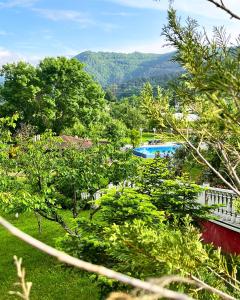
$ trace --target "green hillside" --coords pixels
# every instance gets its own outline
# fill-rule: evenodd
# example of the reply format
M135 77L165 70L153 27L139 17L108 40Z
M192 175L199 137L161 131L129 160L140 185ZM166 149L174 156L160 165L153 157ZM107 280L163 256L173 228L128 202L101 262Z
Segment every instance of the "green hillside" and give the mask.
M122 93L128 94L132 91L137 91L145 82L149 80L157 84L163 85L168 80L174 77L182 71L181 67L175 63L171 61L174 52L163 54L148 54L136 52L130 54L103 52L97 52L85 51L75 57L86 65L85 69L88 73L92 74L97 81L104 87L115 85L117 86L117 90L121 89Z

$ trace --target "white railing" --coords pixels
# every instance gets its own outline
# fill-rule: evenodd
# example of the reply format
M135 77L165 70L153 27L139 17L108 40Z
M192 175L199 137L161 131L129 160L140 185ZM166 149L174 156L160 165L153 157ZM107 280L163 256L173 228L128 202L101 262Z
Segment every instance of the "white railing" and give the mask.
M238 197L232 190L216 188L214 187L202 186L206 189L201 193L199 195L197 201L203 205L219 205L219 207L214 210L213 214L216 218L217 221L221 221L230 225L240 227L240 214L236 212L236 210L234 207L234 199ZM98 200L105 192L100 190L94 194L93 199ZM88 199L90 195L86 192L81 194L82 199ZM124 186L132 186L132 184L128 182L124 182ZM115 186L111 182L107 188L111 188Z
M220 206L214 210L213 213L217 218L217 220L225 222L230 224L236 226L240 227L240 214L236 212L236 210L234 207L234 199L238 197L237 196L232 190L216 188L212 187L207 187L205 191L204 192L200 194L198 199L199 203L207 205L213 205L215 204Z

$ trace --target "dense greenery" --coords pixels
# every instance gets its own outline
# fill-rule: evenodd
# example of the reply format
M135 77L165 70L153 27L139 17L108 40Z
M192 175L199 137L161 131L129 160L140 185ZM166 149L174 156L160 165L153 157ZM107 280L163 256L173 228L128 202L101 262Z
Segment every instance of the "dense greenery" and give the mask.
M38 133L44 132L47 129L51 129L58 134L65 128L73 126L78 121L87 126L99 120L100 112L105 108L104 95L103 91L99 85L93 81L91 77L83 69L83 65L75 59L69 59L62 57L56 58L46 58L35 67L30 64L22 62L15 64L8 64L3 66L0 73L4 76L5 80L3 85L0 90L1 105L0 110L2 116L11 116L14 112L19 112L19 122L30 124L37 128Z
M90 219L78 218L76 230L81 238L68 235L64 238L59 239L58 243L59 247L80 258L99 264L103 264L111 268L139 278L158 277L168 274L177 274L186 276L190 274L199 276L203 280L216 287L239 296L237 291L231 291L223 280L219 279L214 273L221 273L223 277L237 275L228 269L225 258L216 250L202 244L198 230L191 224L188 216L179 218L177 216L170 222L167 217L166 211L160 210L152 203L152 197L132 188L112 189L96 202L98 206ZM220 299L203 290L185 287L179 284L173 286L174 289L187 292L197 299ZM107 280L101 276L93 276L97 281L103 295L115 288L127 289L113 280ZM238 257L232 261L233 270L238 263ZM215 271L208 273L209 267ZM165 200L171 199L171 194Z
M167 81L175 76L182 71L178 64L171 62L171 59L174 53L160 54L147 54L135 52L130 54L101 52L94 52L88 51L79 54L75 57L86 65L85 67L86 71L93 75L96 80L104 87L108 87L107 91L111 90L113 94L117 96L117 97L130 96L134 94L139 94L142 87L145 82L150 81L154 86L161 85L165 86Z
M211 174L218 177L224 185L233 190L238 195L240 195L240 147L239 135L240 130L239 115L239 78L240 54L239 40L236 41L236 47L229 47L227 35L223 29L215 29L214 34L212 39L208 38L205 33L200 31L195 20L188 19L185 25L182 25L175 12L172 8L168 13L169 23L164 28L163 32L169 42L177 48L175 59L178 62L185 68L186 72L179 79L170 91L159 90L157 97L148 93L143 94L145 100L146 110L161 126L171 128L176 134L181 136L197 159L211 170ZM178 105L172 106L173 98ZM195 121L191 120L190 116L195 116Z
M144 115L143 115L141 107L141 99L137 96L132 96L130 97L121 99L120 101L112 102L109 103L110 107L110 115L115 119L117 119L121 121L125 124L128 129L135 129L139 130L139 128L148 128L148 121Z
M81 210L89 206L88 202L92 200L95 193L105 188L112 182L117 184L126 180L130 180L135 174L137 158L132 158L130 152L121 152L116 145L119 145L118 141L119 136L113 145L108 144L98 145L94 145L88 149L79 148L73 145L63 146L61 142L61 138L53 136L51 132L49 131L41 135L41 139L36 141L31 136L23 140L17 139L17 145L14 159L9 159L8 155L11 148L11 143L1 150L2 155L0 191L0 198L6 212L17 212L32 211L45 218L58 223L70 234L74 234L64 219L61 209L67 208L71 210L74 218L76 218ZM82 196L87 193L87 197Z
M163 32L169 42L178 49L174 54L175 63L170 63L173 53L162 55L135 53L131 54L83 52L77 58L87 64L85 68L106 88L106 94L85 70L83 64L76 59L56 58L46 58L36 67L26 63L8 64L2 67L1 72L5 79L4 84L0 86L0 151L0 211L9 218L14 214L20 214L20 220L13 221L34 235L52 244L55 237L57 247L76 257L143 279L168 275L178 275L190 278L194 276L239 300L239 257L229 257L211 246L202 244L198 220L212 218L211 213L215 206L210 207L197 204L198 194L203 190L184 172L195 166L192 159L194 153L198 162L207 165L200 170L200 181L214 174L240 196L239 119L239 47L228 48L223 30L216 30L213 40L200 33L194 20L188 19L186 26L182 26L174 10L170 9L168 14L169 22L164 28ZM67 299L82 297L98 299L103 298L108 292L117 289L130 291L130 287L98 275L86 275L68 268L56 267L48 257L41 267L37 260L45 260L44 256L35 251L26 260L29 276L36 286L31 298L36 299L36 293L44 299L62 299L68 292ZM141 159L133 156L132 151L122 147L126 141L135 147L146 137L143 130L154 130L165 133L164 139L183 139L186 148L180 148L174 158ZM217 300L221 298L206 289L197 286L177 282L170 285L171 289L189 294L195 299L206 300ZM40 290L44 283L48 288L56 282L62 283L66 277L73 279L69 286L83 283L93 287L93 291L66 288L51 292ZM1 288L3 293L10 289L9 280L13 282L12 271L8 271L10 251L7 255L0 250L0 262L6 272L0 274L6 285ZM181 72L180 78L169 89L155 88L155 84L164 85L162 81ZM64 143L59 135L63 133L91 138L91 141L75 138L75 143ZM29 253L29 248L12 240L14 253L22 256L21 249ZM120 86L123 95L137 94L139 87L149 79L139 95L118 99ZM10 238L1 231L4 252ZM36 219L36 228L29 228L29 223L33 224L33 213ZM48 273L45 278L41 271ZM47 264L52 268L50 273Z

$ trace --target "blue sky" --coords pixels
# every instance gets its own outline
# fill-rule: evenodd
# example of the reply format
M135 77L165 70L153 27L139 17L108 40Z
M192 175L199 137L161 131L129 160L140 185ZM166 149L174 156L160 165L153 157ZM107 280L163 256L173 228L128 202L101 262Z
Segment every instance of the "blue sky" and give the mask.
M107 51L130 52L136 51L160 53L172 50L161 46L165 43L160 35L162 26L166 23L166 12L168 5L168 0L161 0L157 2L153 0L0 0L0 65L4 63L22 59L35 63L45 56L52 56L61 55L72 56L86 50L99 51ZM175 0L174 5L183 19L189 15L198 20L201 26L205 26L207 31L211 32L212 26L224 25L234 38L240 33L240 21L233 20L205 0ZM240 13L240 0L228 0L229 7Z

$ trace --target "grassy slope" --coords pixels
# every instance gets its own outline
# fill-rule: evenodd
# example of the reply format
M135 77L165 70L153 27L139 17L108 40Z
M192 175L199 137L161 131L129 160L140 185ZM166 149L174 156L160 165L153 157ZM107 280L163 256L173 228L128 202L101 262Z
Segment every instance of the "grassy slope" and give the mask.
M81 272L74 272L64 268L54 259L27 245L11 235L2 228L0 228L0 299L8 300L9 299L17 299L12 296L8 296L7 292L13 288L13 284L16 280L16 272L15 267L13 264L13 254L23 258L23 264L26 269L26 273L27 281L33 282L31 297L31 300L71 300L75 299L82 300L94 300L98 299L98 291L95 285ZM54 245L54 239L63 234L62 230L57 224L43 219L43 231L40 237L38 233L36 220L34 216L30 214L26 215L22 215L17 221L14 217L7 218L18 227L27 233L37 238L50 245Z

